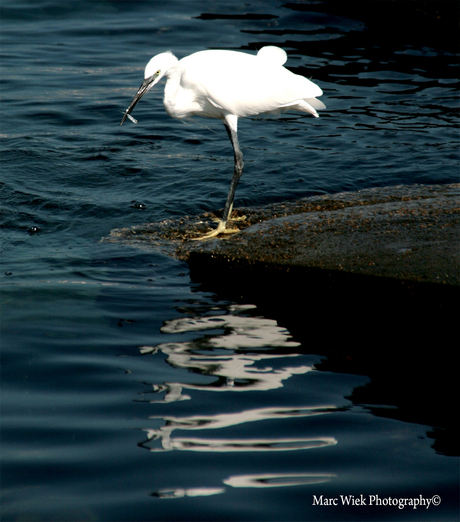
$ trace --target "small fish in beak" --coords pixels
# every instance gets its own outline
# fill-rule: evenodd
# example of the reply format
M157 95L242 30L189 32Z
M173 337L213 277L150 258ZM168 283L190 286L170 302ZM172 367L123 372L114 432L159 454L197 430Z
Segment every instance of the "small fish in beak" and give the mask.
M157 79L155 75L145 79L141 85L131 103L128 108L124 113L124 115L121 121L120 125L122 125L127 117L136 124L137 122L130 114L133 109L143 96L154 84L154 80Z

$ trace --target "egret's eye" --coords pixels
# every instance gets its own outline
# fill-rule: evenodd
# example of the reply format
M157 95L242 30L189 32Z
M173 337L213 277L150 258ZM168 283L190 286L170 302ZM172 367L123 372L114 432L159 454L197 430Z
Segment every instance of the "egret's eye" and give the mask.
M155 74L158 76L159 75L161 71L159 70L157 70Z

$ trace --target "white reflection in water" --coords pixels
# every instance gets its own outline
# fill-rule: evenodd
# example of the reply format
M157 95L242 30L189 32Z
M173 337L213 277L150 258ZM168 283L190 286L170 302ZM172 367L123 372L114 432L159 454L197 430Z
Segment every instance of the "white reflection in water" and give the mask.
M277 487L313 484L318 484L328 482L337 476L334 474L318 474L306 473L284 474L275 473L277 474L260 474L248 475L232 476L222 482L227 485L238 488L258 488Z
M158 416L151 416L150 419L159 418L164 419L170 428L174 428L191 430L198 429L218 429L256 421L278 419L287 419L297 417L304 417L329 413L336 410L334 406L317 406L315 407L272 407L260 408L234 413L211 415L198 415L186 417Z
M166 362L176 369L187 370L187 382L168 382L152 384L154 394L164 394L164 398L148 401L169 403L200 398L183 391L225 392L267 391L282 388L285 381L295 375L302 375L315 370L313 366L302 364L306 359L294 350L300 345L291 339L290 333L273 320L260 317L243 317L235 314L253 306L230 309L226 315L204 315L200 317L184 317L166 322L160 331L165 334L189 334L195 332L204 332L198 339L181 342L162 343L156 346L143 346L139 348L142 355L162 353L166 356ZM288 428L283 429L283 423L289 419L329 414L337 411L334 405L285 407L276 406L248 409L231 413L197 414L179 417L170 415L153 415L148 418L160 422L160 426L155 429L144 429L146 440L139 445L152 452L178 451L231 453L240 452L265 452L294 451L325 448L337 445L335 437L323 436L309 437L300 432L291 437L281 436L265 437L265 433L249 438L228 435L227 429L239 426L246 428L247 424L261 421L270 423L272 434L276 424L276 433L285 434ZM277 473L249 474L228 477L224 482L227 486L258 488L315 484L332 480L335 475L316 473ZM171 499L194 496L216 495L225 492L225 488L218 487L183 488L161 489L152 494L158 498ZM212 437L206 437L206 430L222 430ZM194 431L194 437L184 436L184 432ZM193 379L198 373L200 378Z
M299 343L291 340L291 335L286 329L279 326L275 320L258 317L244 317L229 314L198 317L188 317L167 321L163 327L161 332L173 334L202 331L206 333L206 337L187 342L165 343L155 346L144 346L139 348L141 354L146 355L161 352L167 355L167 362L172 366L219 378L216 382L206 384L166 383L152 386L155 393L165 393L164 402L171 402L190 399L189 395L182 394L182 389L197 389L222 392L229 391L270 390L282 387L282 382L295 374L303 374L314 369L310 366L286 366L274 368L277 360L298 357L298 353L275 354L271 353L242 353L243 349L250 350L271 349L275 348L290 349L298 347ZM211 330L218 330L223 332L210 336Z
M278 487L295 486L319 484L331 481L336 478L336 474L290 473L285 474L277 473L265 474L250 474L246 475L232 476L222 482L227 485L236 488L263 488ZM201 488L187 488L165 489L157 491L151 495L163 499L174 499L186 497L208 496L220 494L225 492L225 488L219 488L203 487Z
M163 430L161 440L162 448L148 448L152 451L178 450L185 451L218 452L244 452L248 451L252 452L265 451L285 451L300 450L320 448L337 444L337 441L333 437L314 438L284 439L280 438L272 439L216 439L194 438L169 438L167 432ZM145 443L141 445L145 448Z
M215 337L208 341L211 346L228 349L249 348L292 347L298 347L300 343L289 340L290 334L286 329L279 326L275 320L258 317L244 317L233 315L223 315L219 316L215 316L196 318L183 318L167 321L161 330L164 333L181 333L193 331L199 331L217 329L226 329L228 334Z
M189 488L185 489L181 488L165 490L159 490L152 495L164 499L173 499L185 497L211 496L225 492L225 488L209 488L204 487L200 488Z
M203 374L224 379L212 384L170 383L152 387L154 392L166 392L164 402L171 402L191 398L182 394L182 388L219 392L234 391L270 390L282 387L282 382L295 374L302 374L313 370L313 366L290 366L276 369L271 366L260 367L260 363L299 356L299 354L262 354L230 353L226 355L193 353L197 350L196 343L190 343L169 343L151 347L146 346L139 348L142 354L162 352L167 356L167 362L175 367L198 371Z
M321 407L310 407L290 408L286 407L254 409L236 413L211 415L199 415L187 417L155 416L149 418L154 419L161 419L165 421L165 425L158 429L145 429L148 440L140 445L152 451L178 450L187 451L207 451L230 452L253 451L281 451L320 448L337 444L336 438L330 437L308 438L287 438L229 439L221 438L217 439L199 438L170 438L173 430L198 430L221 429L256 421L286 419L297 417L304 417L329 413L335 411L334 406L323 406Z

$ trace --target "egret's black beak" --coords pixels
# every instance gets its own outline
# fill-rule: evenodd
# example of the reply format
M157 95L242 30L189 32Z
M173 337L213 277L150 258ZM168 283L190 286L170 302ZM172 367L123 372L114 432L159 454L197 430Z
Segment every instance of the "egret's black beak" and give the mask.
M155 74L144 80L137 92L128 108L125 112L120 124L122 125L128 116L143 96L153 85L155 78Z

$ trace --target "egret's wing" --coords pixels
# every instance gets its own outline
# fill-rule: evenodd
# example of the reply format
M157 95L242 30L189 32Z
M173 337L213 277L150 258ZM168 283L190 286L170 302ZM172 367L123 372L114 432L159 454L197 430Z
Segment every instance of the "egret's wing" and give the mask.
M290 108L312 113L316 116L315 108L324 108L324 104L314 98L322 95L322 90L312 82L301 76L292 73L283 67L276 67L268 71L260 70L256 67L239 79L229 75L226 79L224 73L206 86L206 91L212 104L220 107L227 112L241 117L274 112ZM305 99L305 104L298 103Z
M322 90L312 82L304 77L291 72L281 65L274 63L276 59L268 60L269 57L281 59L277 48L267 47L261 49L263 58L249 54L231 51L203 51L187 57L181 83L184 88L205 95L210 104L224 113L233 114L240 117L276 112L290 108L307 112L318 116L312 104L317 103L317 108L323 108L323 104L319 102L310 102L310 100L322 95ZM309 100L304 103L299 103L303 100Z

